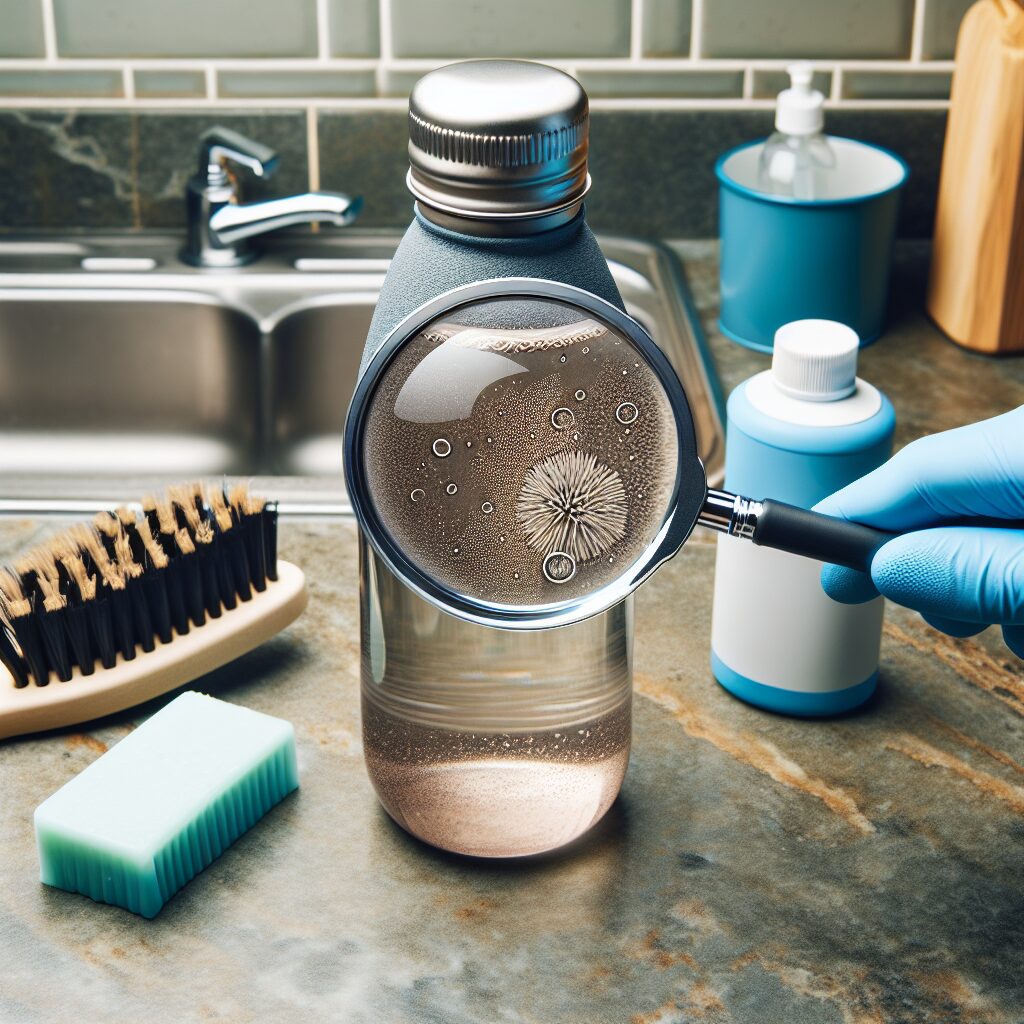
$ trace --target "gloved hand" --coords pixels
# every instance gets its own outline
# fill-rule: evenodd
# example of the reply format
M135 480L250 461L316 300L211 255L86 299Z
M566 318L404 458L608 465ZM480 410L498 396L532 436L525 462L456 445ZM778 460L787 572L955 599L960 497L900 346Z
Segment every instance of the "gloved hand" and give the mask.
M901 534L881 547L872 560L870 576L837 566L825 566L821 583L831 598L846 603L859 603L881 594L902 605L918 610L932 626L956 637L972 636L992 624L1002 625L1005 642L1019 657L1024 658L1024 481L1024 406L1004 415L914 441L878 469L822 501L815 510ZM972 518L1007 521L1013 525L970 525Z

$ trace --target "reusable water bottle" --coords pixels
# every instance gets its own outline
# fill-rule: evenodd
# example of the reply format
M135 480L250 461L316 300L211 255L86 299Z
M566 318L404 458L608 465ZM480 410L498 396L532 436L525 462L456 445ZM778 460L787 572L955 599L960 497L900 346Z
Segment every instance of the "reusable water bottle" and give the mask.
M444 612L397 577L363 536L360 545L363 737L368 772L385 809L401 826L432 845L482 857L532 854L562 845L591 827L612 804L627 767L631 731L631 598L590 618L554 629L516 632L470 622ZM494 278L534 278L578 286L622 309L622 300L584 216L583 199L588 190L588 97L573 77L529 61L465 61L430 73L417 83L409 100L409 188L415 198L415 217L392 260L368 335L361 374L400 322L429 301L457 287ZM440 516L485 517L515 516L515 510L470 497L468 482L498 445L536 448L537 457L558 458L589 395L580 384L561 407L532 421L518 396L502 401L510 367L547 357L556 365L567 345L582 359L589 351L582 325L553 304L509 303L476 311L480 332L462 330L466 347L445 371L417 378L430 381L401 410L407 424L443 422L449 426L420 450L401 445L380 454L372 469L386 475L391 462L419 475L402 500L422 538L440 531ZM440 323L423 330L424 345L436 344L453 325ZM587 472L564 455L556 470ZM544 480L538 477L534 504L542 514ZM455 564L468 552L446 551Z
M869 698L876 688L883 609L882 598L857 606L838 604L825 595L820 584L821 562L724 537L718 537L712 628L712 670L719 683L742 700L773 711L804 716L832 715L851 709ZM775 333L772 368L738 385L727 402L726 489L768 494L805 509L881 464L890 456L895 419L892 405L878 389L856 377L858 338L853 329L829 320L804 320L787 324Z

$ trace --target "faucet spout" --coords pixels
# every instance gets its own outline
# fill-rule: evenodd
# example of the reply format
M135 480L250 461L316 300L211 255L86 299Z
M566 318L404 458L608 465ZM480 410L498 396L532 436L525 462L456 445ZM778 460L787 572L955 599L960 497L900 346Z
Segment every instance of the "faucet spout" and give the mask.
M199 169L186 188L187 239L180 256L184 262L200 268L232 268L250 263L259 254L247 239L288 226L318 222L346 226L355 219L362 207L362 199L333 192L312 192L240 205L235 179L225 166L228 161L247 168L255 175L265 177L273 172L279 159L272 149L223 126L216 126L203 134L199 149Z
M211 238L220 245L229 246L241 240L285 227L316 222L325 222L340 226L348 225L357 217L362 205L362 198L331 192L312 192L240 205L232 203L224 205L210 217L209 226Z

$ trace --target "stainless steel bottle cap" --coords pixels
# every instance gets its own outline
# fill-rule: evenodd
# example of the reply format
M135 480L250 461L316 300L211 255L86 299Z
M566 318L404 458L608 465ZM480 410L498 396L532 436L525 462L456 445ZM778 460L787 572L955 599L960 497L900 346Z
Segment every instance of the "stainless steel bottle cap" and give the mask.
M485 220L510 220L543 217L568 209L579 203L591 185L587 169L588 137L588 98L582 86L571 76L541 63L507 60L478 60L453 64L428 73L413 87L409 108L409 189L420 203L451 216Z

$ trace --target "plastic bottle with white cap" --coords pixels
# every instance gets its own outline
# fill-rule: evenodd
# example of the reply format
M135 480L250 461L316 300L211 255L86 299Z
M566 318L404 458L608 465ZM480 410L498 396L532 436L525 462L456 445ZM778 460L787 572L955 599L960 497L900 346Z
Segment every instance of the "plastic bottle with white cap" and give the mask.
M760 156L758 182L761 191L802 200L828 198L828 175L836 166L835 154L824 133L824 95L812 88L813 68L808 62L795 62L787 68L792 85L778 95L774 133L765 143Z
M845 712L867 700L876 688L883 609L882 598L859 606L840 605L826 596L819 583L820 563L721 536L718 541L712 627L712 670L719 683L740 699L773 711L804 716L824 716ZM859 340L853 329L833 321L809 319L786 324L775 333L772 367L740 384L730 395L727 408L726 488L741 493L767 495L807 508L883 463L890 456L895 419L891 403L879 390L856 376Z

